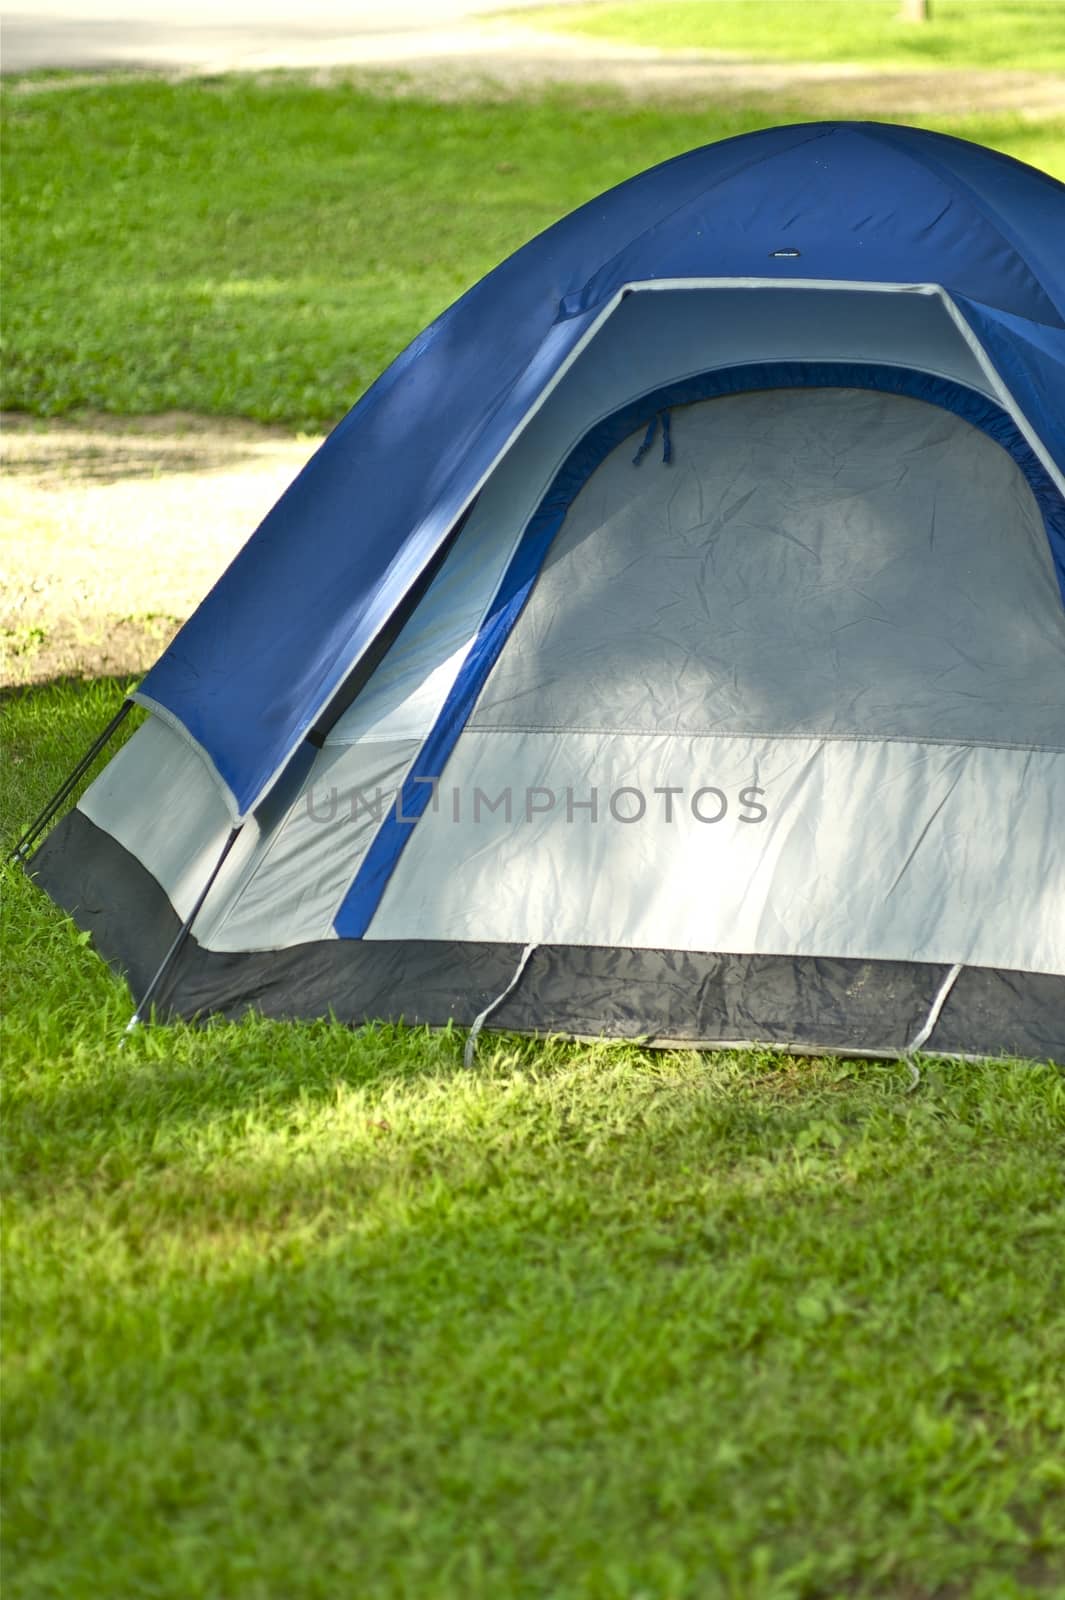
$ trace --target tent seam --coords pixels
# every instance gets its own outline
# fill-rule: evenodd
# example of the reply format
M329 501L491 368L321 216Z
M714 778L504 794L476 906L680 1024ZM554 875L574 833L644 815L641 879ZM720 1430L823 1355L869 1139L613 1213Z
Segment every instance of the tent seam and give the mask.
M669 729L626 726L608 728L583 726L478 723L471 719L465 724L465 731L482 733L575 735L608 737L633 736L653 738L746 739L762 741L784 741L838 743L912 744L964 750L997 749L1034 754L1065 755L1065 745L1048 745L930 735L841 733L797 730Z
M946 176L939 159L932 155L919 160L896 139L892 138L890 128L883 124L873 122L856 124L857 135L886 146L920 169L931 171L949 195L951 184L963 190L966 198L983 220L1018 260L1057 316L1059 330L1065 329L1065 314L1029 260L1024 247L1012 236L1012 230L1007 231L999 220L986 209L980 198L967 181L948 168Z

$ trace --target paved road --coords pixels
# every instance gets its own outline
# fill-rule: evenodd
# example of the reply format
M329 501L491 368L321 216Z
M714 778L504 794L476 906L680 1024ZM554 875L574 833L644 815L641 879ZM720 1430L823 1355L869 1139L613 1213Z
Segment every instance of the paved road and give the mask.
M198 71L283 66L378 65L428 54L458 54L468 45L480 14L532 5L536 0L300 0L189 0L180 7L155 0L21 0L0 23L0 66L9 73L45 68L81 69L158 67Z

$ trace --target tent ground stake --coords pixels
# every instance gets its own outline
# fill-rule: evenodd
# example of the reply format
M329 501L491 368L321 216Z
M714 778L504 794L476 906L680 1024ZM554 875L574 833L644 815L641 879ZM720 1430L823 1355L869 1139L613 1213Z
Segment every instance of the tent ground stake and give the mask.
M10 862L26 862L32 846L132 709L133 701L127 698L114 716L34 821L25 832L8 857Z

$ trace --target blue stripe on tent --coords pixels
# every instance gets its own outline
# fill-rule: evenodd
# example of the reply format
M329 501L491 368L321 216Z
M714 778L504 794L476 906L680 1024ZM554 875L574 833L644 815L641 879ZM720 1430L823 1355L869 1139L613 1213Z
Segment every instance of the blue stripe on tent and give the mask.
M1009 453L1028 481L1042 513L1061 590L1065 602L1065 501L1010 417L994 401L960 383L907 369L866 363L751 363L680 380L639 398L595 426L575 445L527 526L482 625L418 757L416 768L404 781L398 801L382 823L334 919L334 929L340 938L364 937L412 831L430 803L437 783L498 657L531 592L544 560L575 498L594 471L618 445L672 407L741 392L792 387L862 388L894 393L940 406L980 429Z
M524 534L496 596L437 719L419 752L417 770L406 777L397 802L385 817L335 918L334 927L339 936L349 938L363 937L415 823L421 818L434 792L434 781L438 778L471 713L481 689L527 599L547 553L568 511L568 500L549 514L538 513Z

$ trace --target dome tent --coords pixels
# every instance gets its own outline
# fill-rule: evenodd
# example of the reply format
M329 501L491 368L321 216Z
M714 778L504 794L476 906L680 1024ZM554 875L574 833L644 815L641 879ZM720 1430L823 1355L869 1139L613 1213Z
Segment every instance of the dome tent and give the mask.
M962 141L904 127L829 123L771 129L696 150L632 179L558 223L489 274L404 351L323 445L132 696L152 714L33 857L33 870L147 998L183 1014L241 1012L470 1023L505 992L492 1021L519 1029L881 1053L923 1044L946 1053L1065 1056L1065 854L1060 845L1065 749L1065 189L1042 173Z

